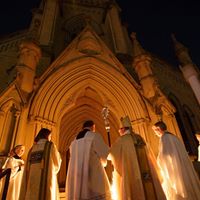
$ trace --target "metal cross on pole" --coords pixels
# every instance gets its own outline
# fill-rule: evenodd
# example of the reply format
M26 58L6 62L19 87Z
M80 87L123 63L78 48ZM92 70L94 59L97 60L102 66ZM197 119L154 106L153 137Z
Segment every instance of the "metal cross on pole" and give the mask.
M103 107L102 111L102 115L104 120L105 128L107 133L108 141L109 146L111 146L110 135L110 127L108 118L109 112L108 107Z

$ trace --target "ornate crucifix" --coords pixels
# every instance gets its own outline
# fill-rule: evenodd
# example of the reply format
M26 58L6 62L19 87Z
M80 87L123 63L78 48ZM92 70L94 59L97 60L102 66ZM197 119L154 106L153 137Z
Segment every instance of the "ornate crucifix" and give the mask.
M110 127L108 118L109 112L108 107L103 107L102 111L102 115L104 120L105 128L107 133L108 141L109 146L111 146L110 135Z

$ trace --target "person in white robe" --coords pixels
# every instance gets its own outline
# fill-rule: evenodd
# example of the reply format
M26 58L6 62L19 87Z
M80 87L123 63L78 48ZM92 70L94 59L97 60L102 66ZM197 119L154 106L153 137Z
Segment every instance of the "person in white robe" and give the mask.
M108 158L112 162L114 169L112 176L112 196L113 200L166 200L166 198L163 191L157 174L151 159L148 156L145 143L141 136L132 132L131 124L130 120L128 116L124 117L126 118L121 118L122 125L119 131L120 137L112 144Z
M110 185L104 168L107 162L107 157L109 150L108 146L104 142L102 137L99 133L95 133L95 124L91 119L83 123L83 129L72 142L70 146L70 157L67 175L66 182L66 200L111 200Z
M19 196L20 189L24 166L24 161L21 157L23 156L25 150L25 146L21 145L18 145L14 147L9 154L9 156L2 167L3 170L10 168L11 169L11 173L9 183L6 199L7 200L18 200Z
M157 160L158 164L160 168L163 182L162 185L168 200L200 200L200 183L199 179L185 148L185 147L178 137L167 131L167 127L165 123L161 121L155 123L152 128L157 136L160 138L159 149Z
M51 140L51 131L43 127L39 132L34 141L35 142L32 147L29 151L27 161L25 168L20 195L20 200L59 200L59 192L57 178L57 173L59 172L61 164L61 158L56 146Z

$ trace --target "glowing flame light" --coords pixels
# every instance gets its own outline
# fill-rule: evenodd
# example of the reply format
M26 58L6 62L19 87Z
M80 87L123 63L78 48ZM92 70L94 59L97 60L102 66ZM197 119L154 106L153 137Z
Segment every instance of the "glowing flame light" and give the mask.
M112 200L117 200L117 196L116 185L115 187L114 183L112 183L111 188L111 190Z
M119 192L118 183L119 185L118 178L119 180L119 175L115 169L114 170L112 174L112 179L111 190L112 200L116 200L120 199L118 198Z
M162 160L159 160L159 163L162 164L162 169L160 166L160 172L162 179L162 187L165 194L168 200L176 198L173 196L176 195L177 195L184 198L186 197L184 189L182 186L182 183L178 181L176 175L172 173L176 170L173 169L174 165L172 161L172 160L171 156L168 156L166 160L169 162L166 165L165 161L163 164ZM168 167L167 165L169 165L171 167L169 172Z

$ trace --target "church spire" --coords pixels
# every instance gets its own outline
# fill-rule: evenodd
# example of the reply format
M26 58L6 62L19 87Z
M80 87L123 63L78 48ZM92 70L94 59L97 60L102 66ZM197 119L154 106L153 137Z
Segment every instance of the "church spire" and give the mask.
M182 72L185 79L190 85L200 105L200 83L199 78L200 76L199 71L198 71L193 63L188 51L188 50L184 45L177 41L174 35L172 35L172 38L174 43L176 55L180 63L181 64L180 69Z
M173 33L171 36L174 43L175 51L176 55L178 59L181 64L181 65L185 65L191 63L192 63L192 61L189 55L188 49L181 43L177 41L175 36Z

